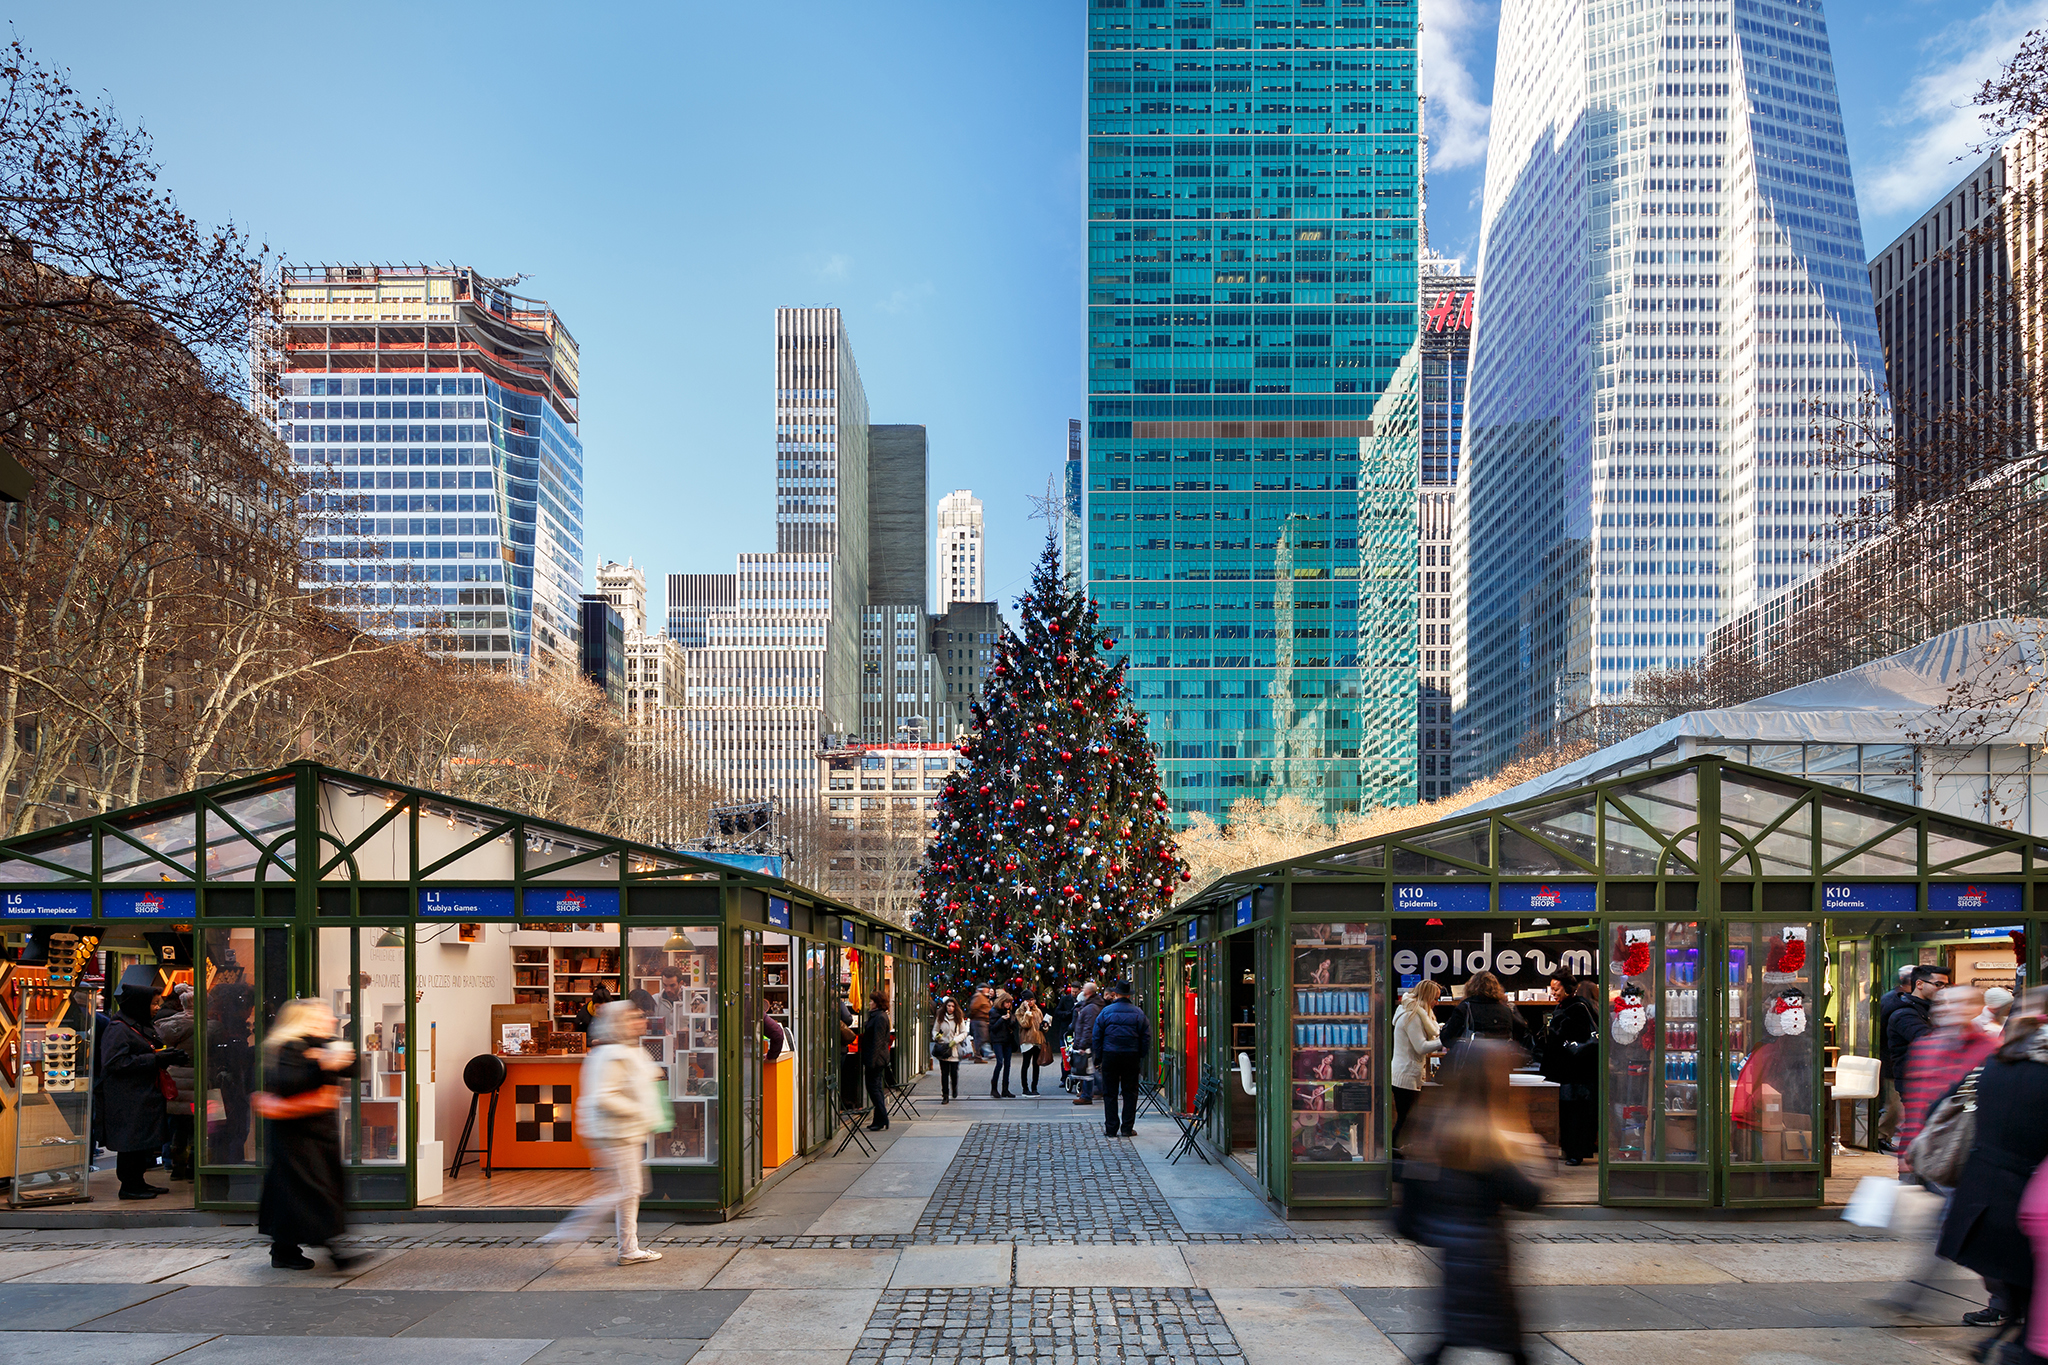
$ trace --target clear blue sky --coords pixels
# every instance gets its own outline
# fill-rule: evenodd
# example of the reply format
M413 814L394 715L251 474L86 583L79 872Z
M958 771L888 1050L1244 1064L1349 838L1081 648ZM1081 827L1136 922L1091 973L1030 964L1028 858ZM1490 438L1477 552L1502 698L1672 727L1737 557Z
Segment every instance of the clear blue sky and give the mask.
M992 592L1007 603L1022 587L1043 530L1027 507L1063 459L1066 418L1080 416L1084 9L1079 0L782 0L782 4L530 5L47 4L13 21L23 40L154 133L169 184L198 216L235 219L296 260L453 260L490 273L528 273L525 291L553 302L581 344L589 562L631 556L651 573L730 570L735 552L772 548L772 309L833 303L846 310L876 421L929 425L932 497L971 486L989 507ZM1868 0L1833 5L1830 20L1869 248L1876 250L1959 174L1971 124L1952 108L2032 23L2048 22L2048 0ZM1430 207L1434 244L1473 263L1497 2L1422 0L1435 158Z

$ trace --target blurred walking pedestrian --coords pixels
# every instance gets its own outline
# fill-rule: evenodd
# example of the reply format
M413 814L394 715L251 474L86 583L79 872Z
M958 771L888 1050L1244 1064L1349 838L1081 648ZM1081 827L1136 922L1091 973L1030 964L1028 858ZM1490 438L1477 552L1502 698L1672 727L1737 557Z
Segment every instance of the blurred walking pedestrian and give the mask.
M1110 987L1111 1002L1096 1015L1090 1051L1102 1079L1105 1136L1133 1136L1138 1092L1138 1079L1154 1045L1151 1025L1144 1012L1130 1002L1131 986L1121 981Z
M337 1114L342 1101L341 1083L357 1071L354 1045L338 1037L338 1024L328 1005L314 998L285 1002L262 1044L268 1088L251 1099L257 1113L268 1120L268 1159L259 1200L258 1232L271 1239L270 1264L275 1268L305 1270L315 1265L301 1249L308 1243L325 1247L336 1269L344 1269L357 1258L337 1251L335 1241L345 1231L343 1174Z
M1903 1115L1898 1085L1900 1078L1895 1071L1888 1033L1891 1016L1909 996L1915 967L1909 963L1899 969L1895 987L1880 996L1877 1005L1877 1025L1874 1047L1880 1062L1881 1108L1874 1137L1876 1150L1882 1154L1896 1151L1895 1136Z
M1390 1080L1396 1113L1391 1142L1396 1158L1402 1156L1402 1138L1412 1110L1422 1091L1427 1058L1445 1050L1433 1010L1443 991L1439 983L1427 977L1404 995L1395 1014L1393 1059Z
M1540 1203L1541 1189L1517 1166L1509 1130L1519 1127L1511 1111L1509 1073L1522 1057L1513 1044L1479 1039L1460 1049L1444 1064L1440 1086L1422 1107L1417 1135L1409 1140L1410 1160L1403 1168L1403 1200L1416 1199L1421 1207L1411 1211L1426 1229L1426 1243L1441 1248L1441 1339L1421 1361L1437 1365L1449 1349L1496 1351L1520 1365L1529 1362L1501 1208L1529 1209Z
M1910 1045L1899 1086L1902 1118L1896 1133L1901 1180L1916 1182L1946 1201L1952 1196L1952 1189L1912 1170L1906 1155L1927 1121L1933 1107L1997 1050L1998 1040L1984 1033L1974 1022L1982 1007L1982 992L1973 986L1951 986L1934 997L1932 1015L1935 1028ZM1886 1307L1903 1314L1915 1313L1927 1296L1939 1260L1930 1241L1921 1265L1884 1301ZM1965 1326L1995 1326L2005 1318L2004 1309L1995 1301L1992 1306L1964 1316Z
M990 1092L990 1098L1016 1098L1010 1087L1012 1058L1018 1039L1012 998L1007 991L998 990L993 997L987 1018L987 1041L993 1052Z
M1092 1069L1092 1043L1095 1023L1104 1005L1097 982L1090 980L1083 983L1079 993L1071 1046L1073 1072L1077 1080L1075 1105L1092 1105L1095 1091L1095 1076Z
M939 1062L941 1085L941 1104L947 1104L958 1097L959 1071L962 1058L974 1046L970 1024L956 1000L949 998L941 1003L934 1029L934 1058Z
M1015 1014L1019 1040L1019 1087L1025 1095L1038 1095L1038 1085L1049 1046L1046 1030L1046 1014L1033 997L1027 996Z
M541 1239L544 1243L585 1241L609 1217L614 1224L619 1266L661 1260L662 1253L640 1248L637 1233L640 1200L648 1185L642 1152L649 1134L664 1127L666 1104L659 1092L660 1073L639 1041L646 1029L646 1016L628 1001L610 1001L596 1008L588 1032L594 1045L580 1068L575 1118L578 1137L591 1153L597 1180L596 1193Z
M2022 1199L2048 1151L2048 990L2035 988L2012 1007L2001 1045L1979 1074L1975 1089L1974 1141L1946 1213L1936 1249L1940 1256L1995 1281L2009 1317L2027 1322L2027 1346L2007 1345L2001 1365L2034 1364L2048 1358L2048 1339L2029 1312L2037 1277L2036 1248L2020 1221Z

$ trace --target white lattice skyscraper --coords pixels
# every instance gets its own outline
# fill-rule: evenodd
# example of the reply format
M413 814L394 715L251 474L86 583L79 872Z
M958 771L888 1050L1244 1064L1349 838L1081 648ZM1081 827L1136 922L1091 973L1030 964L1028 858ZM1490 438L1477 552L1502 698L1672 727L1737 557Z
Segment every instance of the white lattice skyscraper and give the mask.
M984 514L982 502L968 490L954 490L937 503L937 609L942 615L955 602L981 602L984 598Z
M1694 660L1719 621L1783 589L1831 554L1834 523L1877 487L1874 472L1824 468L1808 427L1885 382L1823 11L1819 1L1505 0L1481 233L1481 311L1475 333L1459 548L1470 589L1457 668L1462 745L1479 771L1498 766L1530 733L1553 733L1591 706L1623 696L1638 673Z

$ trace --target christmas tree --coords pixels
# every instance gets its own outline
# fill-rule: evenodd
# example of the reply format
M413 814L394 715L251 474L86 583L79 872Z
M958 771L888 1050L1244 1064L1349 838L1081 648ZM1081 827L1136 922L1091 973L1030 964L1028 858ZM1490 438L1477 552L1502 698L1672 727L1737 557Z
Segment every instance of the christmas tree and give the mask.
M1023 629L1003 640L959 752L963 760L943 795L920 876L921 930L948 944L931 965L934 990L953 995L983 983L1042 993L1089 976L1121 976L1126 963L1111 947L1167 907L1188 870L1180 859L1142 717L1125 699L1124 663L1105 654L1114 641L1102 633L1095 604L1065 585L1050 533L1028 593L1018 600Z

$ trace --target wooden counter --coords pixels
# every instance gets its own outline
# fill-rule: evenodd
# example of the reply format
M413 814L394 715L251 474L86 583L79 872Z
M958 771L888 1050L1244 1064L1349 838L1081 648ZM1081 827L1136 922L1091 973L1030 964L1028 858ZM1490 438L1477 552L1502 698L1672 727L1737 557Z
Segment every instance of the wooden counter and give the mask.
M584 1056L580 1055L502 1056L509 1075L498 1097L496 1123L493 1134L493 1165L505 1169L589 1169L590 1155L574 1132L574 1113Z

